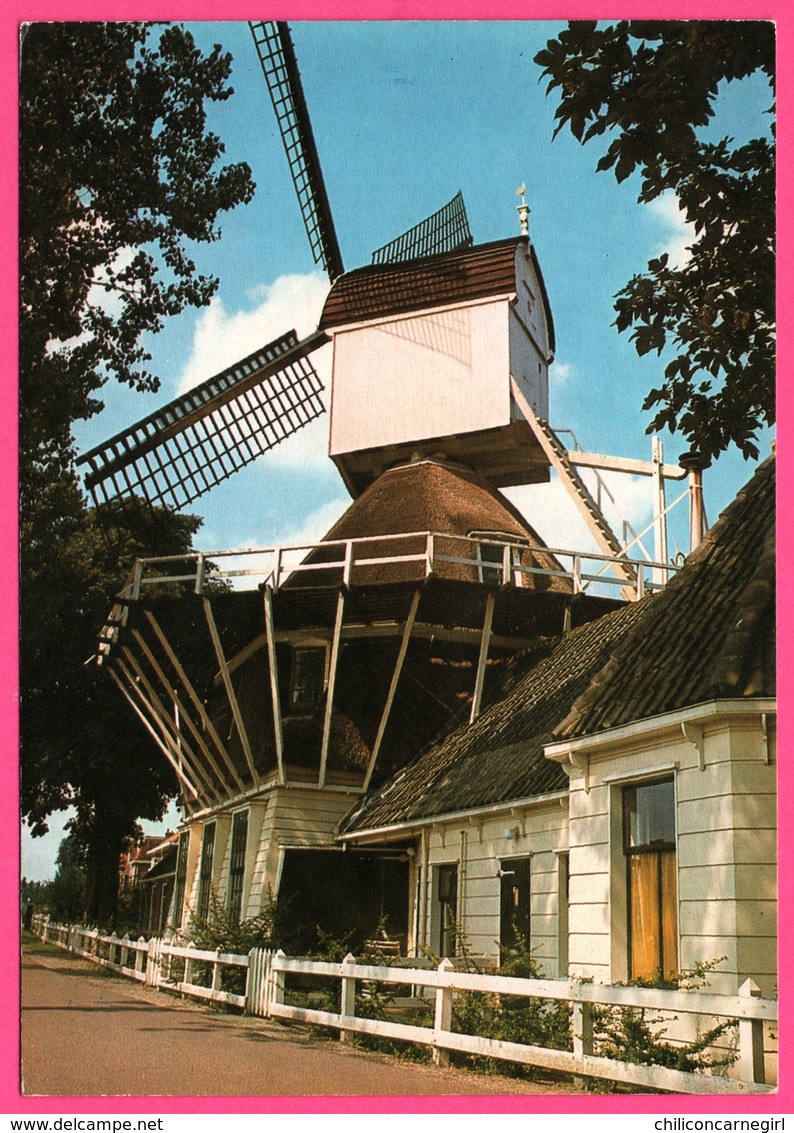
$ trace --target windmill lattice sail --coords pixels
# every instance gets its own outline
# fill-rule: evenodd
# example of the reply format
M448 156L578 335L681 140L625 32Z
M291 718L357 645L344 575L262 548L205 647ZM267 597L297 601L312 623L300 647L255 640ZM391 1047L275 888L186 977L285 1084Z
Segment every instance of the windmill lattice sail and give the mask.
M143 496L153 505L181 508L319 416L326 409L320 396L323 385L307 355L329 340L319 331L300 341L292 330L84 455L78 463L90 466L84 481L98 506L115 498Z
M463 194L459 192L445 206L384 246L374 251L372 257L372 264L394 263L456 250L473 245Z
M250 26L279 127L315 263L322 264L332 282L345 272L326 190L288 24L281 22L250 22Z

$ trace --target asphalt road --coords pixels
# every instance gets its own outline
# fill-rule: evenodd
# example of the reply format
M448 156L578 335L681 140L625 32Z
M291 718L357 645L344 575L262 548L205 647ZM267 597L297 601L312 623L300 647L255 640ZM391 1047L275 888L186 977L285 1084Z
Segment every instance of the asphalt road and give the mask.
M527 1082L422 1065L370 1053L318 1037L304 1029L246 1017L223 1015L207 1007L143 987L60 951L24 953L22 961L22 1078L24 1095L88 1096L101 1095L159 1096L255 1096L290 1095L355 1096L466 1095L575 1093L573 1086Z

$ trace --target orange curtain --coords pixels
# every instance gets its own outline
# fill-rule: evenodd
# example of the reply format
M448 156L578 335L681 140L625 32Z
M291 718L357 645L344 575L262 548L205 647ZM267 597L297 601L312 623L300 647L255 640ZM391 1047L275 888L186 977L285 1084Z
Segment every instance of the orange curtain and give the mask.
M666 979L677 972L677 913L676 890L676 855L674 850L634 854L629 857L629 871L631 936L630 979L654 979L661 973Z

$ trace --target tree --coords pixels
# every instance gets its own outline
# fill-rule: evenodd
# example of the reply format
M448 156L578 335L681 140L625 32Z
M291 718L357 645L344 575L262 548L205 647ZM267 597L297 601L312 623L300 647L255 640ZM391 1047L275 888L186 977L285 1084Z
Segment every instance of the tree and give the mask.
M738 145L730 136L712 140L715 108L721 84L741 80L757 72L772 82L774 71L774 25L750 21L624 21L600 28L595 22L573 22L534 57L560 98L555 135L567 125L582 144L601 136L609 141L596 169L613 171L619 183L640 171L639 202L648 202L669 191L675 192L682 214L696 232L686 264L674 266L666 254L649 261L646 274L635 275L615 297L617 330L628 331L639 355L671 349L662 385L649 391L643 409L658 408L647 431L679 430L706 461L735 443L746 458L757 456L757 427L774 422L774 148L771 133L759 122L759 136Z
M23 39L21 66L20 147L21 383L23 451L62 461L71 451L70 423L99 411L102 403L94 396L110 375L138 389L157 389L158 381L144 367L150 356L140 342L142 333L160 330L166 317L209 302L219 281L197 274L186 242L218 239L217 215L252 197L254 186L246 163L214 168L224 149L221 139L206 130L205 100L224 101L234 92L227 84L232 60L216 45L209 57L202 56L189 33L178 25L156 31L141 23L29 24Z
M86 884L84 851L73 834L69 834L61 841L56 860L56 873L48 888L48 911L54 920L68 923L78 921L82 917L84 908Z
M143 728L136 728L115 687L93 666L86 664L114 597L136 555L185 553L201 520L129 506L103 525L87 505L74 471L73 423L100 411L99 389L112 377L139 389L156 389L141 336L160 330L167 316L209 302L218 281L198 274L189 254L190 242L217 240L219 214L251 198L254 187L247 164L216 165L225 147L206 127L205 102L228 99L231 60L218 46L204 57L185 28L126 23L41 24L25 28L21 55L20 154L20 536L22 809L35 834L46 832L46 817L55 809L75 804L74 838L85 854L88 914L93 921L109 922L114 914L120 848L140 817L158 818L177 787L172 772Z

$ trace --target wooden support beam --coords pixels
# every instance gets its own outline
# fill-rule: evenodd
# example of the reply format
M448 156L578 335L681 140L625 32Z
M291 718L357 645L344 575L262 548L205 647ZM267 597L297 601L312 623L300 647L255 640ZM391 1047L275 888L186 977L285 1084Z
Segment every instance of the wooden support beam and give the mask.
M255 767L253 755L242 715L227 666L226 661L214 616L209 599L203 597L202 602L207 623L230 707L252 780L255 786L260 783L261 779Z
M687 474L686 469L676 465L663 464L657 469L655 458L651 462L632 459L584 452L573 450L567 450L567 456L570 463L574 465L594 468L601 471L614 471L634 475L642 475L652 477L660 475L665 479L682 480Z
M178 779L187 792L205 805L210 805L209 800L201 795L175 757L166 738L165 734L159 735L157 731L144 712L136 703L129 689L134 690L143 704L149 707L130 673L124 667L119 661L118 666L128 682L129 690L124 684L115 667L109 669L110 675L167 760L173 768Z
M486 604L479 656L470 716L470 723L474 723L480 712L481 702L484 683L485 670L490 642L495 598L493 592L488 592L486 599Z
M601 553L610 557L610 567L618 579L636 586L637 581L636 572L626 563L621 560L623 548L590 493L588 488L571 464L566 450L549 426L539 421L517 383L511 377L510 386L514 401L530 426L549 462L568 491L570 497L585 522ZM633 590L624 586L623 594L631 600L634 596Z
M326 704L319 773L318 784L322 788L325 784L327 760L329 747L334 693L345 601L345 591L341 588L338 595L336 617L331 652L329 678L326 697Z
M413 638L431 638L437 641L467 644L478 644L481 632L480 628L451 627L415 622L412 634ZM343 627L341 636L343 641L353 639L367 639L399 636L402 632L405 623L395 620L370 624L349 624ZM262 633L253 639L235 655L226 661L230 674L261 650L267 648L267 633ZM491 643L493 647L515 651L531 648L537 638L492 634ZM328 633L325 626L309 626L299 630L287 631L280 637L292 644L300 644L301 638L314 641ZM213 680L217 686L223 681L219 672Z
M652 463L655 470L653 481L653 515L654 537L654 557L656 561L666 563L668 552L664 469L662 444L658 436L654 435L652 439ZM665 585L668 580L668 571L660 568L653 568L654 582L661 586Z
M202 702L175 654L157 620L150 610L145 610L144 614L155 633L170 662L198 713L203 726L213 740L234 783L241 792L245 789L245 785L219 737L215 728L210 719ZM134 631L137 640L145 647L145 642L138 631Z
M368 788L376 763L388 721L407 650L416 615L420 597L420 591L416 590L414 594L406 621L404 626L402 638L390 686L369 762L363 786L365 793Z
M227 777L213 756L201 732L194 722L191 716L168 680L166 675L143 637L137 631L133 631L137 642L152 669L163 687L171 697L174 705L180 714L180 719L184 720L192 736L205 758L218 783L224 785L227 781Z
M122 652L133 669L140 683L147 694L152 708L161 722L161 727L169 732L184 763L188 772L195 778L196 782L203 782L206 794L214 796L217 802L221 802L224 798L207 772L202 768L200 759L191 747L167 709L128 646L123 646ZM180 715L180 719L190 720L188 716L181 711L173 690L167 689L173 704ZM218 783L223 784L223 778L219 777Z
M283 727L278 678L277 660L272 599L273 589L270 585L266 585L264 589L264 607L271 693L278 774L279 781L282 785L285 781L283 750Z

